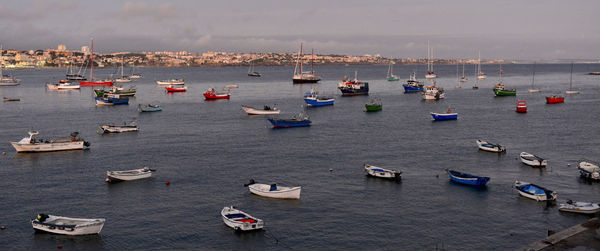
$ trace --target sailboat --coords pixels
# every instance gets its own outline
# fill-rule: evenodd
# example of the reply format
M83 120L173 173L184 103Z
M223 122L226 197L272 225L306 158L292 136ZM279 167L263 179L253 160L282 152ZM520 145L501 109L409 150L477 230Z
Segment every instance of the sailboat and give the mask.
M121 78L119 78L115 79L115 82L123 83L124 82L130 82L132 81L130 77L128 76L124 76L124 70L123 72L124 64L124 57L122 56L121 73Z
M294 84L299 83L316 83L322 79L320 77L315 75L314 72L313 62L314 54L314 50L313 52L311 60L311 71L309 72L303 72L303 64L301 59L302 55L302 44L301 42L301 47L297 58L296 65L294 70L293 81Z
M428 40L428 50L427 69L427 73L425 76L426 79L432 79L437 78L437 76L434 71L433 68L433 64L432 59L433 49L430 49L429 42Z
M479 87L477 85L479 82L479 78L477 76L478 73L476 68L475 75L475 81L476 81L472 88L474 90L478 90Z
M88 86L101 85L105 85L112 86L113 84L114 83L110 80L97 80L95 81L93 77L93 67L94 63L93 58L94 60L93 48L94 50L93 43L93 38L91 38L91 60L90 58L91 64L91 71L90 80L88 81L81 81L80 84L82 86Z
M14 86L19 85L19 79L15 79L14 76L8 75L4 75L2 71L2 69L4 66L3 54L1 53L3 52L2 45L0 45L0 86Z
M399 78L397 76L393 74L393 62L390 62L387 75L387 80L390 81L399 81Z
M459 80L459 67L457 62L456 67L456 73L457 81L457 85L455 85L455 88L462 88L460 84L462 82L460 78ZM464 76L463 77L464 79Z
M480 49L478 52L478 66L477 71L478 75L477 78L480 79L486 79L487 77L487 75L483 72L481 70L481 64L480 53Z
M261 74L258 72L254 70L253 62L252 61L248 71L248 76L255 77L261 77Z
M467 82L468 80L467 76L466 78L464 72L465 64L463 59L462 66L462 78L461 76L460 82Z
M69 80L81 81L87 79L82 75L80 74L83 66L83 62L81 65L78 72L77 73L73 73L72 66L72 61L69 62L69 67L66 74L66 79Z
M573 67L574 63L572 61L571 66L570 81L570 85L569 90L564 93L569 94L579 94L580 92L576 90L572 90L572 79Z
M539 89L535 89L534 86L535 76L536 62L534 62L533 68L532 81L532 85L531 89L528 89L528 92L531 93L536 93L541 91Z
M132 69L131 74L129 77L129 78L134 79L138 79L142 78L142 75L138 73L135 73L135 61L133 61Z

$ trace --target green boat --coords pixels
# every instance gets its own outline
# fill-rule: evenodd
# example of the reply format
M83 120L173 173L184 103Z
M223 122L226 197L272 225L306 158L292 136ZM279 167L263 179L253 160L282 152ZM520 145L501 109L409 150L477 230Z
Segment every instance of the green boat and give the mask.
M366 111L367 112L374 112L381 111L382 109L382 104L380 102L376 102L372 101L366 104L365 103Z
M505 89L504 85L500 83L495 86L493 90L496 96L516 96L516 89Z
M119 90L119 88L114 87L109 90L97 89L94 90L96 97L104 97L104 96L109 94L113 95L128 96L134 96L136 93L136 88L134 87L124 90L123 89Z

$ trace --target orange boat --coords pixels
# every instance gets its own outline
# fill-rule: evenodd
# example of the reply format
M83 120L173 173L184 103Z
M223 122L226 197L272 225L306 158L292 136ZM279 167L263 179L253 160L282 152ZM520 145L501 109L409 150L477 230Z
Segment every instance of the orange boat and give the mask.
M203 94L206 100L207 99L228 99L230 98L230 94L229 92L225 93L219 93L214 90L214 88L209 88L208 91Z
M527 111L527 105L525 100L519 100L517 101L516 112L521 113L526 113Z
M551 104L564 103L564 97L562 96L552 95L554 96L547 96L546 98L546 102L547 104Z

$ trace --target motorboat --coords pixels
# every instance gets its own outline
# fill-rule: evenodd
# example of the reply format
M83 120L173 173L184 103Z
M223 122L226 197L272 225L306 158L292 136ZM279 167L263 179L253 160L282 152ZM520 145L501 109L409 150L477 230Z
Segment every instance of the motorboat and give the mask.
M255 183L254 180L250 180L250 183L244 185L248 187L250 192L257 195L265 197L275 198L282 199L300 199L301 188L300 186L296 187L291 187L279 186L276 184L263 184Z
M518 191L521 196L532 199L538 201L551 201L557 199L557 193L553 191L547 189L538 185L520 181L515 181L515 187Z
M490 179L489 177L478 176L470 174L452 170L447 170L447 172L451 181L462 184L466 185L477 186L485 186Z
M456 120L458 117L458 113L453 112L449 109L445 112L447 113L437 113L431 112L431 114L433 118L435 121L452 120Z
M187 88L187 86L181 85L169 85L165 87L165 88L167 92L186 92Z
M585 214L594 214L600 212L600 204L596 203L586 202L580 202L569 200L568 200L563 204L564 203L559 204L559 211L578 213Z
M26 137L17 142L10 142L17 152L47 152L52 151L75 150L82 150L84 146L89 147L90 143L80 138L78 132L71 133L70 138L66 139L50 139L52 140L37 139L38 131L29 131L29 137Z
M129 132L138 131L139 127L135 121L133 121L128 124L120 125L113 125L115 124L107 125L101 125L100 127L104 134L105 133L116 133Z
M381 102L380 101L372 100L371 101L365 104L365 111L368 112L374 112L381 111L383 106Z
M437 100L445 98L445 94L444 89L439 87L433 86L427 86L422 93L422 98L426 100Z
M535 155L525 152L521 152L520 154L520 158L521 162L527 165L534 167L545 167L547 164L547 160L544 159Z
M521 113L526 113L527 111L527 104L525 100L519 100L517 101L516 112Z
M280 114L281 111L275 107L271 107L266 105L262 108L264 109L259 109L248 106L242 105L242 110L243 110L249 115L269 115Z
M206 100L207 99L230 99L230 92L224 93L217 92L214 88L210 88L203 94Z
M50 233L68 235L80 235L99 234L103 227L106 220L101 218L97 219L74 218L59 216L43 214L38 214L36 219L33 219L31 222L33 228L37 231L49 232Z
M407 83L403 84L404 92L405 93L414 93L421 92L425 89L423 89L424 84L418 81L417 81L415 72L413 72L410 77L407 81Z
M308 107L316 107L321 106L334 105L335 99L331 97L326 97L318 94L317 92L311 91L304 96L304 100Z
M364 164L364 169L367 174L367 175L375 177L391 179L400 180L402 172L398 170L394 170L382 168L377 166L366 164Z
M106 182L128 181L141 179L148 178L152 176L152 172L155 172L156 170L148 168L149 167L143 167L145 168L129 170L121 171L107 171L107 175Z
M338 83L338 89L342 92L342 96L368 95L369 89L369 83L367 82L362 82L358 81L357 77L357 73L355 70L355 76L354 80L350 81L351 80L345 80L345 79Z
M258 230L263 228L264 224L263 220L259 219L248 214L231 206L227 207L224 207L221 212L222 218L225 224L230 227L234 229L239 231L243 231Z
M505 147L498 144L491 143L486 141L478 140L476 140L476 142L480 150L484 150L485 151L501 153L506 151Z
M159 85L183 85L185 81L183 80L185 79L172 79L168 80L158 80L155 82Z
M141 112L153 112L162 111L162 107L158 105L153 104L149 104L141 105L143 104L138 104L138 108L140 111Z
M578 162L578 169L580 172L581 177L586 178L592 180L600 180L600 168L598 163L588 160L583 160Z
M96 105L99 106L105 106L120 105L124 105L129 103L129 98L127 97L120 97L120 95L108 95L104 97L95 97Z
M303 114L301 113L300 115L294 116L290 119L281 119L269 118L268 121L272 124L274 128L280 128L299 127L311 126L311 122L309 119L308 115Z
M68 82L64 83L46 83L48 90L78 90L80 89L80 85L74 84L72 84Z

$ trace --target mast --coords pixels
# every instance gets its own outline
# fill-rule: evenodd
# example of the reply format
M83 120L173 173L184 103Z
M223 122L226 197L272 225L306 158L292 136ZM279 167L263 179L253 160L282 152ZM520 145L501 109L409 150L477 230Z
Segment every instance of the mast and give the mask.
M303 68L302 60L298 62L300 62L300 74L302 80ZM302 57L303 51L303 45L301 42L301 45L299 57Z
M477 73L479 76L481 72L480 61L480 50L478 50L478 64L477 69Z
M570 81L570 86L569 90L572 90L572 80L573 66L574 64L572 60L571 66Z
M3 53L3 46L4 45L0 44L0 79L2 79L4 75L3 74L2 70L4 66Z
M532 78L532 89L533 89L535 78L536 62L534 61L533 71Z
M430 70L430 44L428 39L427 57L427 71L429 74Z
M465 63L464 65L464 60L461 61L463 61L462 64L462 78L466 77L465 76L464 73L464 69Z
M312 49L311 52L311 74L315 75L314 74L314 49Z
M433 64L433 48L431 48L431 52L430 61L431 72L434 73Z
M91 39L91 76L90 81L93 82L93 59L94 55L93 50L94 46L93 48L93 36Z
M124 67L124 56L122 56L122 60L121 73L121 79L123 79L124 75L123 69Z

